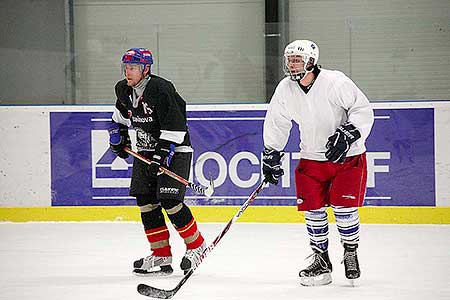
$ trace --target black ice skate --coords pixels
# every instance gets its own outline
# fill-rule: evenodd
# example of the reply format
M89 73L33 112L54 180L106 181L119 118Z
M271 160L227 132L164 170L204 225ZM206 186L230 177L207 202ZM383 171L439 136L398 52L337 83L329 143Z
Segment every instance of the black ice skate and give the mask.
M344 256L343 261L345 269L345 273L346 277L351 281L352 285L354 280L360 277L360 271L358 259L356 250L358 246L357 244L344 244Z
M172 274L173 270L171 266L172 260L172 256L164 257L151 255L144 258L139 259L134 262L134 267L133 274L139 276L166 276Z
M181 262L180 267L184 272L185 276L190 270L198 261L206 248L206 242L202 242L204 243L199 247L194 249L190 249L186 250L186 252Z
M332 273L332 265L329 258L328 251L322 252L322 253L314 249L314 253L311 255L313 258L311 265L304 269L299 272L300 279L300 283L305 286L309 286L326 285L332 283L331 271Z

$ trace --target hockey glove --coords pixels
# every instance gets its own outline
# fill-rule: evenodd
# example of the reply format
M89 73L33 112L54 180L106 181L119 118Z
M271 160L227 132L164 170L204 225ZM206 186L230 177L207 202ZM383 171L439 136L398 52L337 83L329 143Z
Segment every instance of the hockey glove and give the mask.
M110 141L110 148L114 154L124 159L128 158L129 154L122 149L125 147L131 148L131 141L128 132L128 127L122 124L112 122L109 129L108 128L110 138L109 143Z
M333 135L329 137L326 145L327 151L325 155L328 160L334 163L343 163L349 150L352 143L353 143L361 137L360 133L356 127L350 123L347 123L338 127Z
M172 158L174 154L175 145L169 141L161 139L158 143L155 149L155 152L151 160L152 161L149 167L149 176L155 177L161 174L159 170L160 167L169 167Z
M285 173L281 167L281 159L283 154L278 151L265 148L263 152L262 171L266 182L277 185L280 177Z

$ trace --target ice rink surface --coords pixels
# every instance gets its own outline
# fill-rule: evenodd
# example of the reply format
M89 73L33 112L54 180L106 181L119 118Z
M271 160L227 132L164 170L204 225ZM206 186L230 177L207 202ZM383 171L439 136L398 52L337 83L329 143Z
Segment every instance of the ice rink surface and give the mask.
M319 287L304 287L299 284L298 271L310 262L304 259L311 253L304 224L258 224L236 223L204 261L173 299L188 300L231 299L344 300L381 300L385 299L426 300L450 299L450 225L362 225L360 248L358 252L362 275L357 287L351 287L344 276L344 269L341 263L343 252L335 225L330 228L330 258L333 264L333 281L331 285ZM133 260L148 254L148 244L140 223L129 222L99 223L32 223L0 223L0 299L16 300L59 300L122 299L133 300L152 299L136 293L136 285L142 283L169 289L173 288L183 276L178 264L184 252L184 244L171 227L171 238L175 272L169 277L159 278L135 277L130 273ZM223 223L200 223L199 226L209 244L224 227Z

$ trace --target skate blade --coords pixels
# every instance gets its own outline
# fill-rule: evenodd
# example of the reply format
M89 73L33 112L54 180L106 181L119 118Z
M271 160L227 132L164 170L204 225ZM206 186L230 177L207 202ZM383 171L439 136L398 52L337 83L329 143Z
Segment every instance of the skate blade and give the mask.
M332 282L332 278L330 273L326 273L318 276L312 277L300 277L300 284L304 286L318 286L327 285L331 283Z
M359 285L359 280L357 279L347 279L351 287L358 287Z
M160 270L150 271L148 271L140 269L134 269L132 273L133 275L141 277L162 277L171 275L173 272L173 268L172 270L171 266L162 266Z
M136 272L135 270L131 273L134 275L140 277L163 277L170 276L173 272L168 273L168 272L159 271L145 272L146 273Z

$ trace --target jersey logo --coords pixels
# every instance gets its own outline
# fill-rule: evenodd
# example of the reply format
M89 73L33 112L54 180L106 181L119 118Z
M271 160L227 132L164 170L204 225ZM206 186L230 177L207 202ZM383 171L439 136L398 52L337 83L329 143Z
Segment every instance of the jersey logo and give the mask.
M150 109L147 103L143 102L142 103L144 114L149 115L153 112L152 109Z

